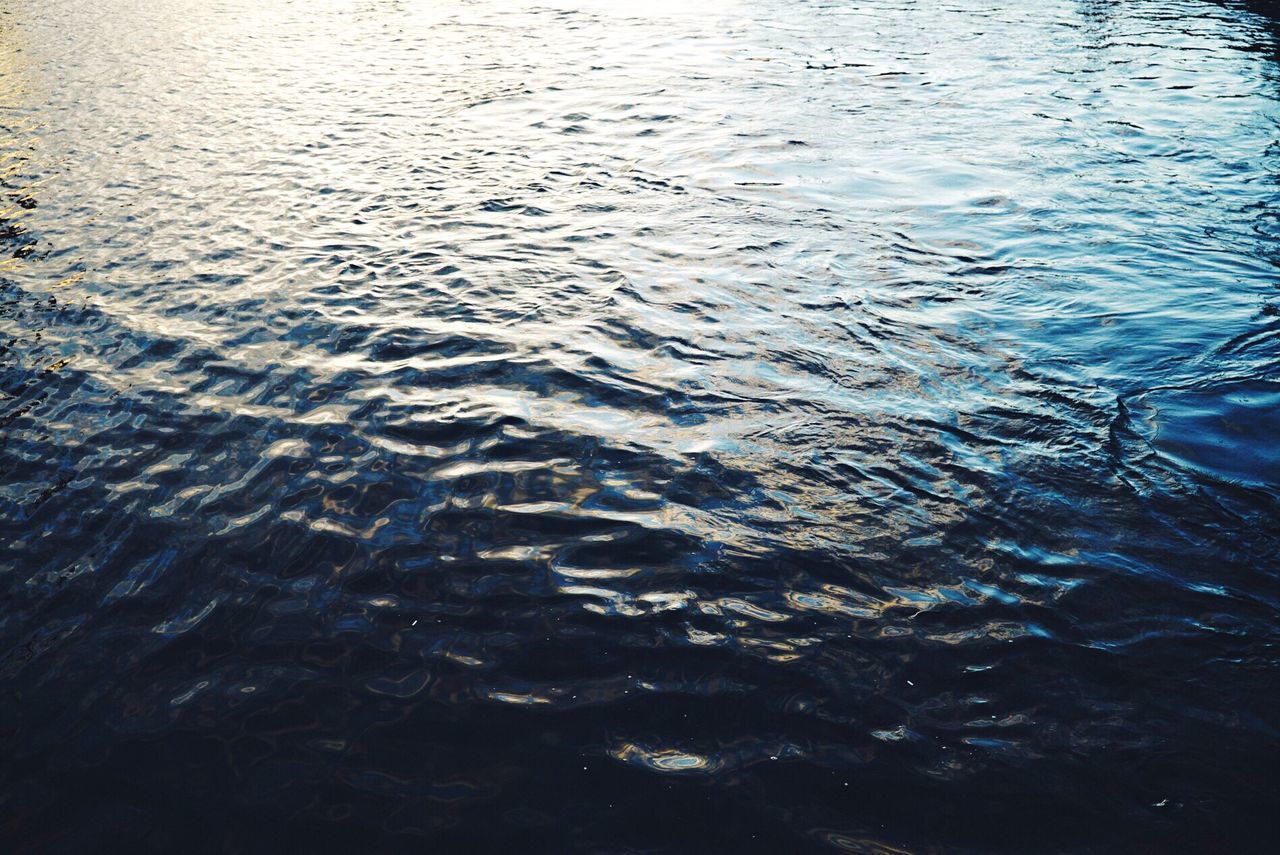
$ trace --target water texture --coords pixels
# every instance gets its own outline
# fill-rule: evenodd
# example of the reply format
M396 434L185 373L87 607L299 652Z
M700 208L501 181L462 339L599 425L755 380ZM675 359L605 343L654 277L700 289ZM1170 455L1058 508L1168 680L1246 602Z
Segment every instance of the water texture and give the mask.
M622 0L8 0L0 5L0 835L5 852L567 852L1268 851L1280 829L1280 32L1268 6L1205 2Z

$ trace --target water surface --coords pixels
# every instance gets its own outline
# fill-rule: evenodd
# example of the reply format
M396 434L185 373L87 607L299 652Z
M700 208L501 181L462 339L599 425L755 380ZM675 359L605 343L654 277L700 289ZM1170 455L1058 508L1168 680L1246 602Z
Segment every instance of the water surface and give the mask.
M1199 2L911 2L503 0L11 0L0 9L0 841L11 852L777 852L1262 850L1276 838L1280 752L1280 63L1276 20L1265 5Z

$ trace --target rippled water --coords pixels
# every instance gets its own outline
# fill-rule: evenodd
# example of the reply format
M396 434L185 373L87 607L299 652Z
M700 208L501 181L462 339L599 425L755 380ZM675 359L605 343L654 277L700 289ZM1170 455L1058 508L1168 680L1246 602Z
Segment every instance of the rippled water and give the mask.
M993 851L1265 849L1280 817L1280 46L1267 6L1197 2L870 2L519 0L13 0L0 7L0 442L0 837L7 852Z

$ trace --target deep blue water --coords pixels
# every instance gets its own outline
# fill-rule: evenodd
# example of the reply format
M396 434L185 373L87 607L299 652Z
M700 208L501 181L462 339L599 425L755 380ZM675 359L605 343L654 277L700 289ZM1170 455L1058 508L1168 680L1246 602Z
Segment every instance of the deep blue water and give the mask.
M909 852L1268 852L1280 843L1280 12L1236 2L623 0L7 0L0 14L0 851L20 853Z

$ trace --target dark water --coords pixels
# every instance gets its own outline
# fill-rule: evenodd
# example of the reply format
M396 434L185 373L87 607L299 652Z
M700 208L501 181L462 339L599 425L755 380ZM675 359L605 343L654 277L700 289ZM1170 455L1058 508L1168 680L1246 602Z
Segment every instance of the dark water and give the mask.
M332 852L1275 851L1280 812L1280 77L1276 18L1266 6L1200 2L946 2L350 0L8 0L0 9L0 848L8 852Z

